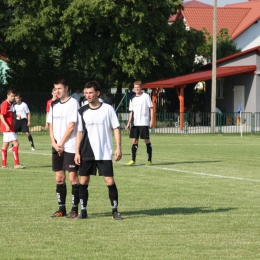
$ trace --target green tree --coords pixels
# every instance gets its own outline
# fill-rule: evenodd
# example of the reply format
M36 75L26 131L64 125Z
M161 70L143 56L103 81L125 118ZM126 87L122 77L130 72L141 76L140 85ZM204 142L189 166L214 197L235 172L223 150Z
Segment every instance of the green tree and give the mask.
M226 28L221 28L217 35L217 49L216 51L217 59L220 59L238 52L242 49L238 49L235 42L231 40L231 36L228 33L228 29ZM207 62L211 62L212 58L213 38L208 31L204 28L203 27L203 32L207 40L203 46L199 48L198 53L204 57L207 61Z
M190 71L194 65L194 58L198 48L205 42L203 35L199 32L194 30L186 31L183 23L177 22L170 26L168 22L169 16L181 8L181 0L168 0L154 1L142 0L138 1L134 0L43 0L20 1L16 0L2 0L0 12L1 23L0 30L0 37L3 43L0 48L1 53L6 52L10 61L9 65L11 69L8 80L9 85L18 86L20 90L49 91L52 86L52 81L55 76L61 74L66 75L71 83L71 88L82 87L86 80L94 78L105 84L116 84L120 93L123 84L127 85L137 79L141 79L147 81L176 75Z

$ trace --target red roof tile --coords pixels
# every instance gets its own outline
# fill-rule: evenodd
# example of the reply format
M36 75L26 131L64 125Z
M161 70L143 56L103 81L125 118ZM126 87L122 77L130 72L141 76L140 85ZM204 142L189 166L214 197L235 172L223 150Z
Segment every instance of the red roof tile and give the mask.
M213 6L208 4L195 0L192 0L188 1L184 1L183 4L184 7L211 7Z
M223 28L227 28L229 33L234 40L237 37L242 33L254 23L260 19L260 0L250 0L247 2L227 5L224 7L217 9L217 32ZM179 11L176 15L170 17L168 22L173 22L178 19L185 19L187 26L201 31L204 27L212 36L213 32L213 6L208 6L210 7L203 6L201 2L193 0L194 1L189 1L184 4L184 10Z
M155 81L155 82L146 83L142 85L142 88L146 89L147 88L173 88L177 86L191 84L191 83L195 83L201 81L211 80L212 78L212 70L208 70L206 71L193 73L164 80ZM233 75L248 73L253 73L257 70L255 65L250 65L252 66L236 66L224 67L220 67L216 69L216 75L218 78L225 77Z
M193 28L199 30L206 28L209 33L213 36L213 8L203 8L185 7L184 11L181 11L188 27ZM217 32L223 28L227 28L229 35L233 35L234 32L238 26L252 9L248 8L218 8L217 13Z

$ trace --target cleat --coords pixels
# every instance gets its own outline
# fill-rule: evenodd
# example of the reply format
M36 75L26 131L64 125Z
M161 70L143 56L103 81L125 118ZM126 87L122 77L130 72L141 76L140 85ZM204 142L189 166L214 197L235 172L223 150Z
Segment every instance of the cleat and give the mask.
M12 147L8 149L8 151L12 151L12 148L14 147Z
M130 166L136 164L134 163L136 162L132 160L130 161L125 165Z
M33 147L30 149L33 151L35 151L35 148Z
M76 211L72 211L65 217L68 218L77 218L78 214Z
M152 166L152 162L150 161L149 160L146 164L146 166Z
M114 212L112 216L113 219L116 220L123 220L122 215L121 217L120 213L116 212Z
M2 165L2 167L0 168L5 169L9 169L9 167L6 163L6 165Z
M22 164L19 163L19 164L14 165L14 168L17 169L22 169L26 168L26 166Z
M66 212L61 211L57 211L52 215L50 216L53 218L58 217L62 217L66 216Z
M77 219L86 219L88 216L86 211L84 212L80 211L82 212L77 216Z

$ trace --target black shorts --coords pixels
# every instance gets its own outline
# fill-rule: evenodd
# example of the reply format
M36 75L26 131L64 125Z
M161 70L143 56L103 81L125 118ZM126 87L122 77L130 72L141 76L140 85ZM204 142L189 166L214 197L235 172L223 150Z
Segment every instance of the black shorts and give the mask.
M140 139L138 138L140 137L142 139L149 139L149 127L147 126L132 126L130 132L130 138Z
M56 171L60 171L62 170L70 172L77 172L78 168L74 161L75 154L73 153L64 152L62 156L59 156L56 150L52 148L52 170L56 172Z
M15 130L16 134L18 132L29 132L29 128L27 124L28 124L28 120L24 118L24 119L19 120L15 119Z
M98 169L99 175L99 176L112 177L113 177L113 165L112 160L98 160L96 161L85 161L81 162L81 166L79 168L79 175L82 176L96 175Z

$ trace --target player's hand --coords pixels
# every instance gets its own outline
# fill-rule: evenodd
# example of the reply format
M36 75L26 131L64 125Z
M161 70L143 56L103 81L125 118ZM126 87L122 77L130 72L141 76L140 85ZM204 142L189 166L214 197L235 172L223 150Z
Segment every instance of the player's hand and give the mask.
M80 165L81 163L81 158L79 153L76 153L74 159L74 161L76 165Z
M130 131L130 127L127 123L127 125L125 129L128 131Z
M116 149L114 156L116 162L119 161L122 157L122 153L121 149Z

